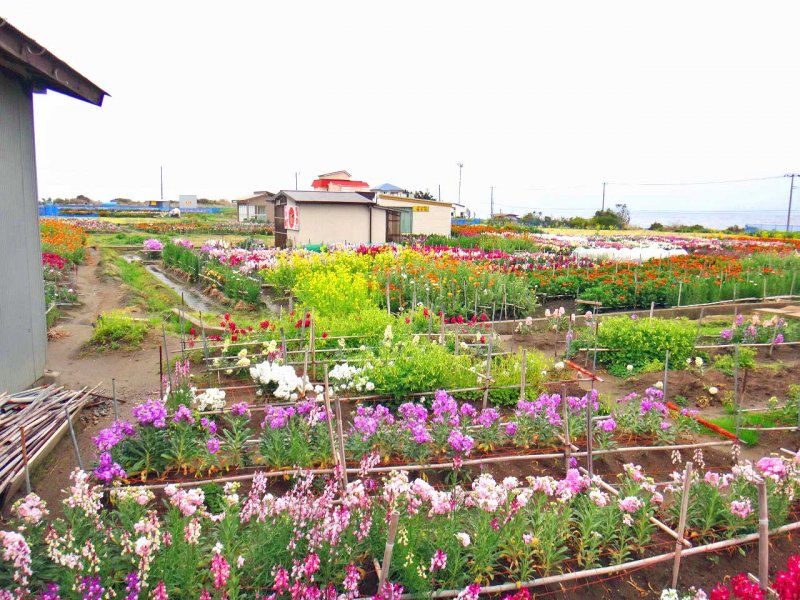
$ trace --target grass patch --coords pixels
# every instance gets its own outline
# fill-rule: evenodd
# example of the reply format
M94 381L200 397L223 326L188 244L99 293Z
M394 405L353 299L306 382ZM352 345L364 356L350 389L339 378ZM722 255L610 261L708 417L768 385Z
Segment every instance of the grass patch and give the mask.
M89 343L91 347L117 349L123 348L130 349L140 347L151 325L148 321L134 318L123 311L116 310L103 313L99 316L95 325L95 331Z
M754 413L742 413L740 423L741 427L766 427L789 426L796 424L789 421L781 410L773 412ZM734 414L726 416L707 419L712 423L730 432L735 434L736 426L736 418ZM760 432L745 430L740 430L740 439L748 445L756 445L760 438Z
M131 294L127 306L136 306L150 314L158 315L162 319L169 316L173 307L181 305L180 296L174 291L160 283L141 263L129 262L110 249L102 249L102 271L104 275L118 278L130 288Z

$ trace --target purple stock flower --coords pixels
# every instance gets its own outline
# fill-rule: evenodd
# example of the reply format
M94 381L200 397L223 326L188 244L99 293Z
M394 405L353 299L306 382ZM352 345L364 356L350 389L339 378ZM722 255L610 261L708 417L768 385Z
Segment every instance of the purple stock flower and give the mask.
M40 600L60 600L60 589L57 583L48 583L45 587L40 597Z
M287 408L268 406L265 411L265 415L261 425L264 430L267 426L271 429L281 429L287 426L290 418L296 414L295 409L291 407Z
M157 400L149 400L144 403L134 407L132 413L141 425L151 424L156 428L164 428L166 425L167 410L164 404Z
M613 417L609 417L609 418L598 421L597 426L602 432L609 433L613 431L617 428L617 424Z
M490 428L499 418L499 414L496 409L492 408L487 408L482 410L479 416L474 420L474 424L479 425L484 428Z
M422 423L413 423L409 428L415 443L420 444L428 443L432 441L432 437L425 426L424 422Z
M110 453L104 452L99 457L99 463L93 472L96 478L107 483L112 481L116 477L122 478L126 477L126 472L122 469L118 463L114 462Z
M460 453L469 454L474 444L473 438L464 434L458 429L452 429L448 437L448 442L455 451Z
M82 600L101 600L105 590L101 584L100 577L96 576L92 577L84 576L82 579L77 591L82 592L83 593Z
M428 416L428 412L426 408L420 404L408 402L401 405L398 409L398 413L408 422L425 422Z
M784 342L784 337L782 333L778 333L775 337L774 339L774 343L776 344L780 344Z
M215 454L219 451L220 447L220 441L217 437L212 437L208 439L206 445L208 450L211 454Z
M93 442L98 450L102 452L106 452L110 450L119 443L127 436L133 436L135 433L135 429L130 423L123 421L116 421L108 428L102 430L93 438Z
M504 428L506 435L510 436L511 437L515 435L517 431L518 428L517 423L513 422L507 422Z
M463 403L459 411L462 416L471 418L477 416L477 411L474 406L468 403Z
M249 415L249 405L245 402L239 402L231 406L231 413L238 416L242 416Z
M127 575L125 579L126 583L126 592L129 593L125 596L125 600L137 600L141 591L141 586L137 572L133 571Z
M201 417L201 425L208 430L209 434L214 435L217 431L217 425L214 421L209 419L205 417Z
M451 395L450 397L445 390L437 390L432 406L433 417L432 421L439 424L447 422L450 426L457 426L459 422L458 409L458 405Z
M178 423L185 421L190 424L194 424L195 420L190 409L181 403L173 416L173 422Z
M725 328L720 332L720 336L721 340L725 341L729 341L731 340L733 336L733 331L729 328Z

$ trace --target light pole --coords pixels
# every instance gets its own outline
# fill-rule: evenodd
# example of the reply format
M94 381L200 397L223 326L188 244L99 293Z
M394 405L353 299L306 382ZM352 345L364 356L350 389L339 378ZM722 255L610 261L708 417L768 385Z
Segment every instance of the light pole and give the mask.
M792 204L794 184L794 179L798 174L794 173L790 173L783 176L791 178L789 198L786 226L786 230L788 233L791 229L791 225L790 225Z
M601 211L601 212L604 211L605 203L606 188L607 182L603 182L602 198Z
M463 164L464 163L461 162L457 163L457 164L459 168L459 174L458 195L458 204L461 205L461 194L462 174Z

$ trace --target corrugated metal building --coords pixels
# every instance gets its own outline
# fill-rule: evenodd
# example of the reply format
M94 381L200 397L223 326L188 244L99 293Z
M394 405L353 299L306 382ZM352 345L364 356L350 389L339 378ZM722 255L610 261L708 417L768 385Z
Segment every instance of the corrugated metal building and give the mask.
M381 244L400 241L399 230L399 212L376 204L373 192L287 191L279 191L275 198L275 247L298 247L302 246L340 243L363 244Z
M44 289L38 218L38 198L34 144L33 93L42 93L49 89L98 105L102 104L105 92L6 21L0 17L0 280L0 391L18 391L27 387L43 375L45 366L47 339L46 334Z

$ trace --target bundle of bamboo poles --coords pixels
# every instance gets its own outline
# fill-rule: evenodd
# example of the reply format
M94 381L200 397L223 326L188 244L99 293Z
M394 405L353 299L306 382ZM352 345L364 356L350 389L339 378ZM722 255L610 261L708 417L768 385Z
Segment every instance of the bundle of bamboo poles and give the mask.
M0 506L4 506L24 482L29 485L30 469L47 455L66 432L74 419L82 410L94 390L88 391L84 388L76 391L51 385L38 387L12 394L0 393Z

